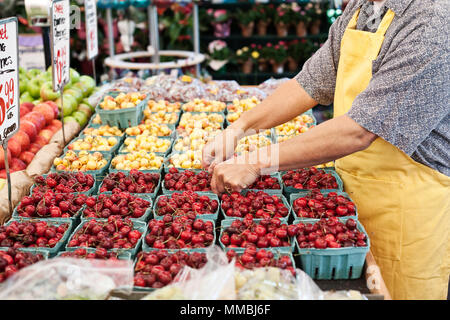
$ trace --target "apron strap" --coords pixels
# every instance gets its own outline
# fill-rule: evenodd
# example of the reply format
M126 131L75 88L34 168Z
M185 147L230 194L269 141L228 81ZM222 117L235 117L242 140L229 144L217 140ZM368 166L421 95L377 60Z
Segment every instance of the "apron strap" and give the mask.
M351 20L350 21L347 26L348 29L356 29L358 17L359 17L360 9L359 7L355 12Z
M380 24L376 33L383 36L386 34L387 30L389 27L394 18L395 14L391 9L389 9L382 20Z

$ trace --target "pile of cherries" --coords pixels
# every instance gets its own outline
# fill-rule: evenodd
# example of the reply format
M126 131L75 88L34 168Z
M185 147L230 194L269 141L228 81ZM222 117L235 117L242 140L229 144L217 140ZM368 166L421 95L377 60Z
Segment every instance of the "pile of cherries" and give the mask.
M72 236L68 243L68 247L80 247L103 248L107 250L114 249L130 249L135 247L142 235L140 231L134 229L133 221L129 218L122 219L116 216L111 216L106 220L108 221L92 219L85 222L79 230L74 234Z
M181 251L171 254L170 254L165 250L160 250L153 252L139 252L137 256L137 261L135 267L134 285L140 287L160 288L170 284L183 267L187 266L191 268L198 269L202 268L207 262L207 258L205 253L197 253L199 252L188 253Z
M168 214L161 220L152 219L148 225L148 232L145 238L146 244L153 248L162 249L202 248L212 245L214 241L214 226L212 221L206 221L199 219L194 220L190 219L186 216L182 216L174 218L172 215Z
M323 249L330 248L353 247L363 247L367 246L367 238L365 234L357 229L357 222L351 218L347 220L345 224L339 221L337 217L332 217L327 219L322 219L313 224L305 224L301 223L291 226L296 228L297 234L296 238L300 248L310 248Z
M1 283L21 269L45 259L41 253L33 253L16 250L10 247L7 251L0 251L0 283Z
M52 248L60 241L69 227L69 223L63 223L59 225L56 223L51 223L44 221L29 221L24 221L26 222L13 221L6 226L0 226L0 247L11 247L17 249L27 247L47 247Z
M224 212L227 217L235 217L242 218L247 216L259 219L282 218L287 217L289 213L289 209L285 205L279 195L270 195L262 191L255 192L251 191L248 191L245 196L243 194L236 192L229 194L223 194L221 197L222 202L221 206Z
M167 190L172 191L191 191L200 192L211 191L211 187L210 184L212 176L206 171L201 171L197 173L191 170L180 171L176 168L173 167L169 169L169 171L164 178L164 186Z
M282 269L291 271L295 276L295 269L292 262L291 258L287 255L281 255L277 258L275 258L273 252L263 249L258 250L257 248L253 247L247 247L242 255L233 250L229 250L226 254L230 263L234 257L236 260L236 267L244 269L249 269L265 267L274 267Z
M338 216L338 217L355 215L356 209L355 204L349 199L344 196L339 195L335 192L331 192L324 196L318 189L311 191L308 195L299 198L293 201L293 209L298 218L313 218L317 219Z
M186 191L181 193L174 193L170 196L166 196L164 195L159 197L156 206L156 215L161 216L168 214L175 216L186 216L191 219L195 219L197 215L213 214L217 211L219 204L217 200L211 199L205 195L200 195L191 191Z
M249 186L248 185L248 189L256 189L260 190L269 189L281 189L281 187L278 181L278 179L269 175L261 175L258 179Z
M142 217L145 213L147 209L151 206L151 202L141 198L132 195L126 192L119 192L121 193L107 194L101 194L97 196L91 196L86 199L86 207L83 213L84 217L89 218L108 218L112 216L136 218Z
M309 168L305 168L296 170L291 170L286 172L282 177L283 183L288 187L293 187L297 189L338 189L338 185L336 180L334 176L330 173L328 173L322 169L318 169L314 167Z
M104 178L103 183L99 191L100 193L107 192L118 193L122 192L137 193L154 193L161 175L157 173L144 173L138 170L134 169L127 174L120 172L114 173L110 173Z
M18 216L29 218L35 217L40 218L70 218L77 214L86 201L87 197L85 194L63 193L56 193L53 191L49 190L45 192L39 191L34 191L32 195L23 197L20 203L17 207Z
M36 186L33 190L33 192L39 191L39 192L43 193L49 190L53 191L56 193L70 193L85 192L90 190L95 184L95 180L93 176L82 172L73 173L71 172L66 172L62 173L49 173L46 177L42 176L37 176L34 180Z
M247 217L242 220L234 220L229 227L224 228L221 235L221 242L228 248L236 248L240 247L245 248L251 247L264 248L286 247L291 245L291 239L289 239L297 234L291 233L287 224L282 224L279 218L265 219L261 220L259 223L255 223L251 217Z
M93 252L89 252L84 248L79 248L73 251L66 251L64 252L59 256L64 257L76 258L85 259L91 259L112 260L118 260L119 253L117 252L109 252L104 248L98 248Z

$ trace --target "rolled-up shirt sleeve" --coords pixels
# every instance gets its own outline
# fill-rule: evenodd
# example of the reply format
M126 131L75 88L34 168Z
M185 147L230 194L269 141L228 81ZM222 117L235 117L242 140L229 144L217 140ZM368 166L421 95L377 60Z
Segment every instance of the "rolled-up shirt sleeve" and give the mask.
M375 63L380 63L379 69L373 76L367 88L356 97L347 115L367 130L377 135L398 148L410 156L418 147L443 120L449 114L450 90L450 83L449 78L450 68L448 33L433 28L441 23L431 23L422 25L396 43L394 48L380 61L375 60Z

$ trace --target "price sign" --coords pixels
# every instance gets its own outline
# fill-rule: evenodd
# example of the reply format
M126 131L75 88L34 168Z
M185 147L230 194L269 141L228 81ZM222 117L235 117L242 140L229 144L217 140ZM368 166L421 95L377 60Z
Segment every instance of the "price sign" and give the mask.
M70 80L70 9L69 0L53 0L51 6L51 24L52 54L53 89L56 92L61 90Z
M96 0L85 0L85 6L86 28L87 54L88 61L94 58L98 55L98 28Z
M2 144L19 130L19 87L18 64L18 23L15 17L0 20L0 141Z

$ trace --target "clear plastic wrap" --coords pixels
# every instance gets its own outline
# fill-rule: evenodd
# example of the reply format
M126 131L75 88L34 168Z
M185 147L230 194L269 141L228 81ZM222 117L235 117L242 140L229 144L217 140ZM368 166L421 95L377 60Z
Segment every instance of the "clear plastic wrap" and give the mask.
M284 78L278 79L270 78L259 85L258 88L259 89L263 91L268 95L272 94L278 86L287 81L291 79L289 78Z
M92 259L88 260L72 258L55 258L48 260L42 261L20 270L12 276L0 286L0 300L84 300L88 299L97 300L107 299L112 290L116 290L130 295L133 284L133 263L129 260L116 260L118 261Z

